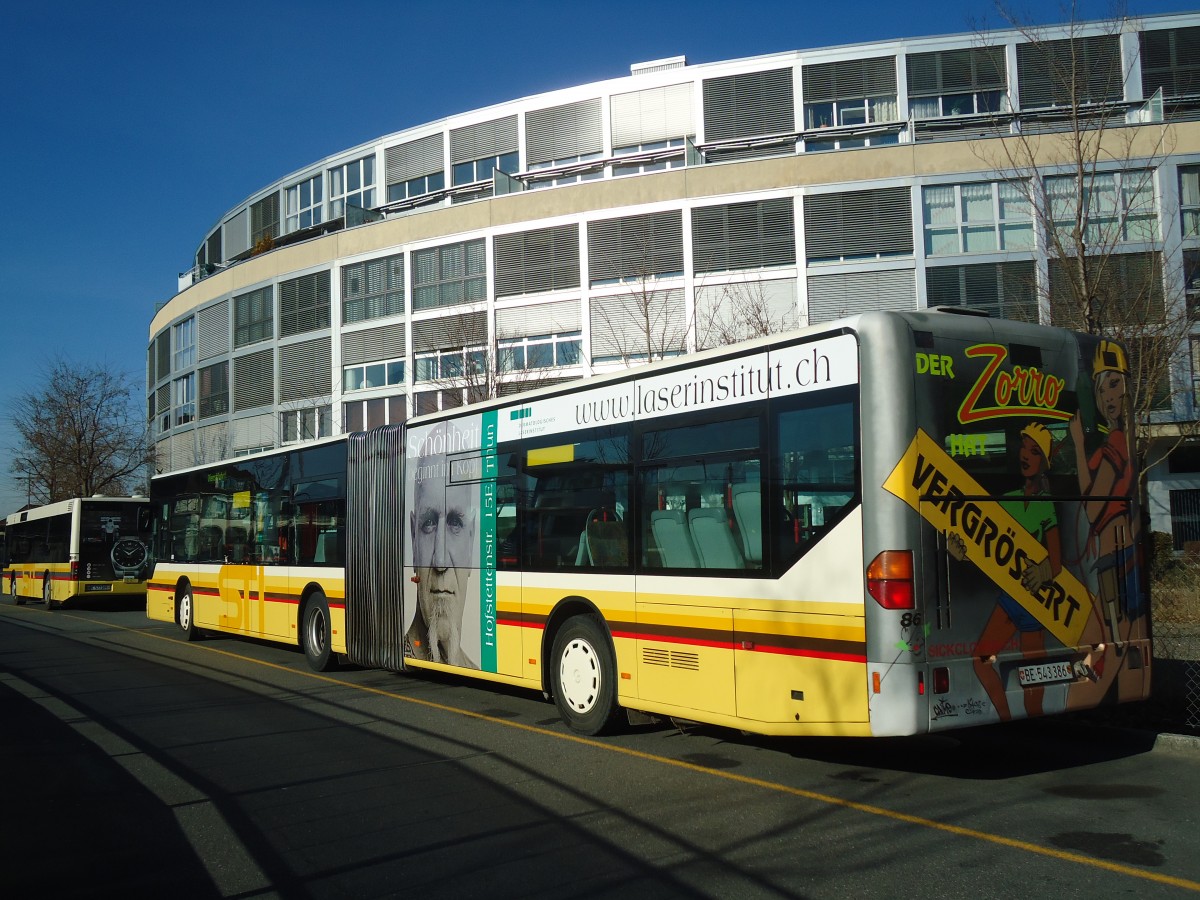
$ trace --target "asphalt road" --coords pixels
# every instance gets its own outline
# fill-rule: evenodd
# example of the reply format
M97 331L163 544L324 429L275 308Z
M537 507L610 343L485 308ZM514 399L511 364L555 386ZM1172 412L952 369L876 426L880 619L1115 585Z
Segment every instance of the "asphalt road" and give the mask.
M298 650L226 637L188 644L136 608L56 610L0 604L0 754L5 778L0 823L0 896L247 897L896 897L1053 897L1178 896L1200 892L1200 755L1182 743L1165 750L1143 735L1097 730L1066 718L905 740L764 740L717 729L653 725L595 741L572 736L540 696L454 679L351 669L320 676L310 672Z

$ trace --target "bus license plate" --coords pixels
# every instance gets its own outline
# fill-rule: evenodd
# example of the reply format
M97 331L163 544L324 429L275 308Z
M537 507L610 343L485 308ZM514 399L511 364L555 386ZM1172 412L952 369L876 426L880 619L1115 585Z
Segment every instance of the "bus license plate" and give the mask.
M1074 675L1070 662L1054 662L1022 666L1018 667L1018 677L1020 684L1026 685L1040 684L1074 680Z
M105 592L111 590L111 585L107 584L86 584L84 587L85 592Z

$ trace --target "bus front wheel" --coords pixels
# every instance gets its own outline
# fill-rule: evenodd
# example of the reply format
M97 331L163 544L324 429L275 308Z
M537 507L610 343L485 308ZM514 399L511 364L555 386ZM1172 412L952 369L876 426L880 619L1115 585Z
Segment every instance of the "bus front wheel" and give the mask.
M561 716L572 730L587 735L599 735L612 728L620 710L616 696L615 663L610 645L604 630L592 615L579 615L568 620L555 636L551 658L553 696Z
M322 591L314 591L309 597L303 612L301 641L309 666L315 671L320 672L327 671L335 667L335 658L331 650L330 637L330 617L327 599Z
M180 590L176 603L176 621L186 641L194 641L201 637L201 631L195 626L195 607L193 591L191 585L187 584Z

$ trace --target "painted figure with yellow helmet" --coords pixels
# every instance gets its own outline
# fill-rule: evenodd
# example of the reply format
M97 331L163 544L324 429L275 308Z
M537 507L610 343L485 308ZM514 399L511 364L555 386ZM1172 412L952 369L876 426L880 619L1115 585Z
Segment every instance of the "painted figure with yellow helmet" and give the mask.
M1080 491L1084 497L1084 510L1088 524L1088 555L1093 561L1094 583L1107 632L1111 639L1122 642L1129 639L1132 621L1145 612L1144 596L1139 584L1136 554L1139 526L1133 507L1133 498L1136 488L1132 455L1130 368L1125 351L1113 341L1101 340L1095 351L1092 368L1094 398L1101 431L1107 431L1104 441L1089 454L1082 417L1078 412L1070 421L1070 432L1074 445Z

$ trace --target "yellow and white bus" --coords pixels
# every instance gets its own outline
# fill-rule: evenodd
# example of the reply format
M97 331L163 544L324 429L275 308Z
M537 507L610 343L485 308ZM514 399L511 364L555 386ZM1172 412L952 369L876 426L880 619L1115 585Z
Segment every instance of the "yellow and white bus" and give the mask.
M186 635L218 631L299 644L318 670L343 658L368 666L441 670L546 692L570 728L601 734L629 710L777 735L905 735L1141 699L1148 695L1151 662L1125 352L1112 342L1048 327L941 311L871 313L797 332L413 419L406 424L159 477L151 486L156 536L147 610L150 618L177 623Z
M148 497L93 497L65 500L9 515L5 523L4 535L8 558L2 577L15 604L41 599L50 609L80 597L104 597L145 594L150 562L148 549L150 520Z

